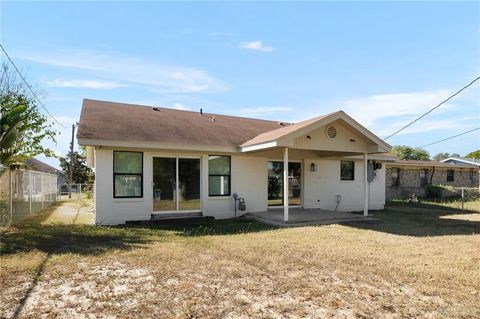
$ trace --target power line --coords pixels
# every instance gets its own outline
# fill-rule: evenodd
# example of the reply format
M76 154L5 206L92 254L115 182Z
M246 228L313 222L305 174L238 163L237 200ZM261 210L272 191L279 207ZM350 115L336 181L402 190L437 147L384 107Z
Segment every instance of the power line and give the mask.
M463 91L472 85L477 81L480 79L480 76L473 80L468 84L452 95L422 115L411 122L407 124L392 134L385 138L385 140L397 134L408 127L415 123L430 113L434 110L438 108Z
M480 129L480 127L479 127L472 129L468 131L455 135L441 140L419 147L422 148L427 147L441 142L455 138L472 132Z
M46 107L39 98L33 89L30 85L26 80L22 74L12 60L4 48L2 44L0 44L0 47L12 65L19 75L20 77L24 82L38 102L53 120L63 127L65 128L65 126L61 123L50 113Z

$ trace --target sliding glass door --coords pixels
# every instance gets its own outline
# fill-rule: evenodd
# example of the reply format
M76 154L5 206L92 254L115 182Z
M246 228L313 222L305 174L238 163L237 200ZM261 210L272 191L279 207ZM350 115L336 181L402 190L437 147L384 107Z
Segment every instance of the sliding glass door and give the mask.
M200 211L200 159L196 158L160 157L153 157L153 212Z
M153 211L176 211L176 158L169 158L153 157Z
M178 179L179 183L178 192L179 196L178 205L178 209L183 211L187 210L200 210L200 160L196 159L178 158Z
M268 206L283 206L283 162L277 161L268 161ZM288 187L289 205L293 206L297 205L301 205L301 163L297 162L289 162L288 177Z

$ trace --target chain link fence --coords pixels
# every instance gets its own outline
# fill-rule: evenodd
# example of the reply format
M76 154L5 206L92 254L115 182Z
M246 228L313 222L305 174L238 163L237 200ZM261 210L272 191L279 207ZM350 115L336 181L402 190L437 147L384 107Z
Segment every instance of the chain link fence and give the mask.
M57 175L33 171L17 170L3 169L0 175L0 225L5 226L17 223L33 215L39 211L50 206L56 202L58 189L57 182Z
M72 189L71 188L72 198L80 198L84 196L85 194L89 199L93 194L93 190L94 184L82 183L76 183L71 185ZM69 184L59 184L58 187L58 193L59 199L68 199L69 189Z
M480 189L478 188L467 188L463 187L461 188L454 188L454 190L458 195L459 199L458 208L461 208L463 212L464 211L476 211L480 212Z

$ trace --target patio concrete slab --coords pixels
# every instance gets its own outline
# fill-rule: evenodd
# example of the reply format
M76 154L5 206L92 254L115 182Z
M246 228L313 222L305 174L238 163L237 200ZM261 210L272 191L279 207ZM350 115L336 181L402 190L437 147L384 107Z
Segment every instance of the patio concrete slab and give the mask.
M290 208L289 213L289 221L285 223L283 220L283 209L270 209L265 212L257 212L244 215L247 218L271 225L283 227L295 227L317 225L337 224L350 222L363 221L373 221L378 219L368 216L344 212L332 211L317 209Z

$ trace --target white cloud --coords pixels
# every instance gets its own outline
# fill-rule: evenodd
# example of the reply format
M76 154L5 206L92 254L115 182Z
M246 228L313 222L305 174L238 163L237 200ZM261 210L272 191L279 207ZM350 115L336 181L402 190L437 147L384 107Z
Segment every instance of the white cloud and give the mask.
M170 107L177 110L190 110L190 108L180 103L174 103L173 106Z
M262 41L258 40L256 41L248 42L244 42L240 43L239 47L243 49L253 50L257 51L270 52L275 50L276 49L270 46L265 46Z
M242 108L235 113L238 115L249 117L268 115L284 112L289 112L293 110L291 107L275 106L271 107L260 107Z
M462 121L457 119L456 121L448 120L425 119L418 125L413 125L406 129L398 133L397 136L404 135L424 133L437 130L442 130L455 129L463 127ZM377 135L385 137L391 134L404 126L407 122L402 121L398 121L393 123L389 123L385 125L374 125L373 129Z
M132 58L114 53L112 54L105 54L93 51L70 51L43 53L17 53L16 57L22 59L53 66L87 71L92 76L100 76L110 82L133 86L133 85L146 87L154 91L176 93L213 92L218 92L225 91L227 88L224 83L210 75L204 70L193 68L163 65L143 59Z
M438 90L436 91L431 91L407 93L395 93L391 94L375 95L363 98L345 100L342 104L344 110L364 125L369 125L381 119L388 117L408 116L419 115L440 102L450 95L448 90Z
M452 93L448 90L434 90L429 91L402 93L383 94L348 100L341 102L341 108L358 121L382 137L390 134L410 122L448 97ZM434 118L451 109L452 104L444 104L427 118L398 134L407 134L425 132L446 128L453 128L460 127L461 123L457 120L452 120L441 118Z
M76 79L66 80L57 79L50 81L45 81L48 86L50 87L73 88L80 88L103 89L113 89L122 87L126 87L127 85L120 83L111 81L93 80Z

